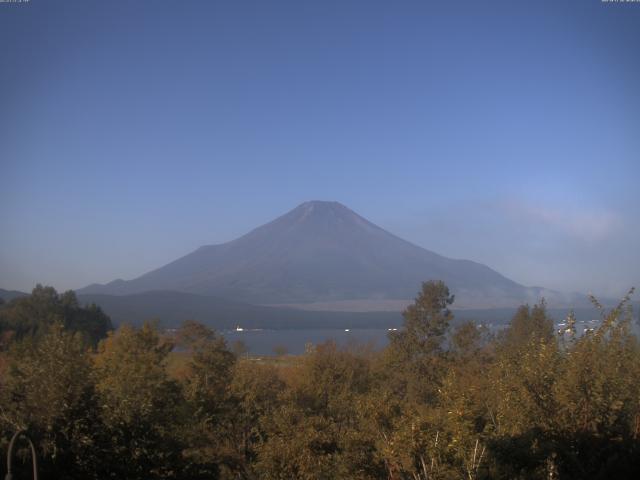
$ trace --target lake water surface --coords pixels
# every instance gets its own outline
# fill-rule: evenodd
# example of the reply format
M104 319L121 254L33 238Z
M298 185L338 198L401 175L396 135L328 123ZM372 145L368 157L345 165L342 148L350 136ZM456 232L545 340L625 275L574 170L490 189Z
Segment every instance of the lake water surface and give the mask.
M350 343L369 344L376 348L384 348L388 343L389 330L385 328L369 329L333 329L250 329L241 331L233 330L227 330L219 332L225 337L230 348L236 341L242 341L246 346L250 354L257 355L273 355L277 347L284 347L289 354L304 354L306 343L317 344L333 339L338 345L344 346ZM599 320L587 320L577 322L577 335L584 334L585 330L599 326ZM490 332L496 333L507 325L489 325ZM555 323L556 332L560 329L564 329L564 323Z
M272 355L276 347L285 347L289 354L303 354L307 343L318 344L332 339L339 345L343 346L353 342L364 344L373 344L374 347L381 348L388 344L388 329L352 329L348 331L337 329L266 330L246 330L242 331L230 330L221 332L230 347L238 340L244 342L251 354L256 355Z

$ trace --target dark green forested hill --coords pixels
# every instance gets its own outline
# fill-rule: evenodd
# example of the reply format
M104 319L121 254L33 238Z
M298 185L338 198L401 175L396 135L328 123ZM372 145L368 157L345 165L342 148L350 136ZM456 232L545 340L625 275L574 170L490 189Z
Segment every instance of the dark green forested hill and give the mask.
M95 344L107 335L112 328L111 320L97 304L93 303L81 305L73 291L69 291L59 294L54 288L37 285L29 295L15 295L9 300L2 299L0 306L0 345L7 342L9 338L24 338L35 337L45 334L51 325L59 323L65 328L83 335L90 343Z
M226 329L241 325L247 328L269 328L273 329L294 328L384 328L401 324L401 312L344 312L306 311L290 308L282 308L256 305L226 300L214 297L171 291L153 291L129 295L82 294L77 297L83 303L94 303L101 306L110 316L116 324L127 322L140 325L146 320L158 319L164 327L177 327L186 319L194 319L216 329Z
M236 302L215 297L172 291L152 291L129 295L81 294L76 297L80 305L97 305L109 316L114 325L125 323L140 325L148 320L157 320L164 328L175 328L187 319L192 319L217 329L226 329L241 325L248 328L289 329L312 328L380 328L397 327L402 323L402 317L399 311L344 312L338 311L304 310L296 308L274 307ZM508 308L454 309L456 321L473 321L479 324L503 325L508 323L516 311L515 307ZM596 308L592 306L573 309L579 320L589 320L600 316ZM7 302L14 298L27 297L27 292L0 290L0 298ZM565 308L547 308L549 314L555 321L563 321L569 310ZM638 312L640 305L634 301L634 311Z
M0 299L5 300L3 301L7 302L15 298L23 297L28 295L28 293L23 292L14 290L10 290L0 289Z

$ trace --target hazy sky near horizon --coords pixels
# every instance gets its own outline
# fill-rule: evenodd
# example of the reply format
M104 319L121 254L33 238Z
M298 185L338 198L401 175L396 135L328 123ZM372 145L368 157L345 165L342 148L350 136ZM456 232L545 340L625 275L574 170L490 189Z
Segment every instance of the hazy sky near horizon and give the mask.
M0 288L28 290L38 281L62 290L120 278L131 279L206 244L228 241L310 199L336 200L397 235L446 256L477 260L526 285L620 296L630 286L640 284L640 3L619 4L596 1L398 1L161 1L33 0L22 4L0 3L0 264Z

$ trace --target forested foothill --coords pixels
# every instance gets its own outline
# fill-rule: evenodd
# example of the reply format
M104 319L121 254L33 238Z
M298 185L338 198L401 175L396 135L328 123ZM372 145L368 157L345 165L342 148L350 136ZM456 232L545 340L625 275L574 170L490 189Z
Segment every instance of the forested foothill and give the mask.
M414 479L611 479L640 478L640 344L631 331L633 319L628 296L610 312L599 306L603 319L593 331L578 334L574 316L568 313L564 329L558 333L543 303L519 308L508 327L495 334L471 322L452 324L454 299L444 282L425 282L414 303L404 311L404 327L390 334L389 345L382 350L360 344L342 348L331 342L308 346L305 355L256 358L228 346L221 335L192 320L170 336L151 322L139 327L124 325L114 330L108 318L97 305L81 306L72 292L58 294L53 288L38 286L30 295L0 304L0 451L4 454L13 433L24 428L38 451L41 479ZM16 457L14 478L31 478L28 451L22 443Z

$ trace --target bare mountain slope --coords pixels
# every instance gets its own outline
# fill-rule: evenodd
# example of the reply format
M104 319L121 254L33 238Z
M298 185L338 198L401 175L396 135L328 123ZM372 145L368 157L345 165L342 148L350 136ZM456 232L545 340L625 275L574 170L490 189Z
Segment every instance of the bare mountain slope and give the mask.
M541 289L524 287L484 265L472 261L449 259L401 239L368 221L340 203L314 201L304 203L286 214L226 244L204 246L175 261L130 281L118 280L105 285L93 284L77 292L83 294L126 295L154 290L170 290L263 304L329 304L333 302L355 301L360 302L390 300L406 300L414 297L422 281L433 279L443 279L457 296L456 305L482 308L509 306L528 301L535 301L542 293ZM546 297L557 295L553 292L545 292Z

